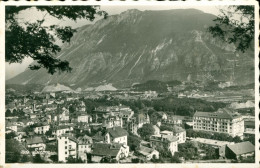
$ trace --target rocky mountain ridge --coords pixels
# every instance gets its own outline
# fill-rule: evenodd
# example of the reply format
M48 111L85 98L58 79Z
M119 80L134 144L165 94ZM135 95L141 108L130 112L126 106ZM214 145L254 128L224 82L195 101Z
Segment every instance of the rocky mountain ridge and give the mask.
M61 83L74 84L84 89L90 86L98 86L105 83L112 83L116 88L130 86L134 83L143 83L148 80L158 80L165 81L176 80L185 81L189 80L194 81L210 81L214 80L225 81L231 81L238 84L245 84L254 82L254 54L252 50L245 53L236 53L234 45L225 44L221 41L211 36L207 31L207 27L213 24L214 15L204 13L201 11L193 9L184 9L160 11L141 11L135 10L129 10L118 15L111 16L104 20L99 20L94 24L81 27L73 37L70 43L63 45L62 50L57 56L61 59L68 60L73 69L71 73L65 73L50 75L43 69L36 71L28 70L7 81L7 83L22 84L35 83L44 84Z

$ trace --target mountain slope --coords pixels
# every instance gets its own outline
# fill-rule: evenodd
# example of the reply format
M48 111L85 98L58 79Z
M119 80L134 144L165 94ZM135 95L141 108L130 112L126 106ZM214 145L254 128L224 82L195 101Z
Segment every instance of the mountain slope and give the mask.
M23 84L32 83L46 84L57 83L75 84L80 87L94 86L104 83L111 83L116 87L130 86L136 82L140 83L149 80L159 80L163 81L176 80L183 81L187 79L205 81L212 80L233 81L239 84L252 83L254 78L254 56L253 51L249 51L244 54L240 53L236 56L234 53L234 46L226 44L219 40L212 37L206 30L208 26L213 24L214 15L204 13L198 10L192 9L177 9L179 10L156 11L147 11L129 10L118 15L109 16L106 20L99 20L93 25L88 25L81 27L72 39L70 44L65 44L62 50L58 55L59 58L68 60L73 70L71 73L64 73L52 75L47 74L45 70L33 71L28 70L7 81L7 83Z

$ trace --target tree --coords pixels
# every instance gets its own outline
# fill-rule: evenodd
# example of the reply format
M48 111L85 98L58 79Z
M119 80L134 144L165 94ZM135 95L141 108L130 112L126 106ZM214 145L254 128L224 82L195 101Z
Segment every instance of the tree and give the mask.
M33 163L45 163L45 161L41 158L40 154L36 154L33 158Z
M154 129L152 125L150 124L144 124L143 127L139 128L137 131L137 132L143 139L148 140L149 140L150 136L153 135L155 130Z
M128 142L127 143L130 149L130 150L135 151L137 147L139 147L141 141L139 137L135 135L130 133L127 139Z
M6 134L5 138L8 139L12 139L16 136L15 132L9 132L11 133L6 133Z
M7 117L11 117L12 115L11 111L9 110L11 109L7 109L5 115Z
M30 157L27 155L22 155L21 160L22 163L31 162L31 157Z
M66 163L84 163L81 158L74 158L70 155L68 158Z
M6 161L4 162L9 163L16 163L20 161L21 156L19 147L16 146L20 143L18 141L11 139L7 139L5 142L5 152L6 150L5 155L5 159Z
M47 69L48 73L53 74L58 70L60 73L65 71L69 72L73 69L69 66L69 62L65 60L61 60L54 56L61 50L61 46L57 45L57 39L61 41L62 43L69 42L73 35L77 31L69 26L62 27L58 25L54 25L46 26L44 25L45 21L46 21L44 17L42 19L35 22L29 22L21 23L17 17L20 12L34 7L37 11L45 12L45 17L47 14L55 18L60 19L68 18L69 19L75 21L78 19L87 19L91 21L95 19L97 15L101 16L103 15L105 19L107 15L106 11L99 10L99 6L33 6L6 6L6 16L5 20L6 26L5 33L6 39L5 43L6 49L6 62L11 63L21 63L25 57L30 57L38 63L28 67L32 70L37 70L41 68Z
M224 9L220 10L221 14L215 19L213 20L217 23L215 25L208 28L209 32L214 36L212 37L217 37L226 42L230 44L232 43L236 45L236 50L239 51L245 52L247 49L251 47L254 41L254 10L254 6L246 5L247 6L243 6L239 5L241 6L229 6L227 11L223 10ZM239 17L239 19L235 18Z

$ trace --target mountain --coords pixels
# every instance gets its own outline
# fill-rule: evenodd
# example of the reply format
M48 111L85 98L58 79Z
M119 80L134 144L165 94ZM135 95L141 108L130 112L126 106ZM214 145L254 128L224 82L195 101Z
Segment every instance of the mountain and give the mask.
M254 52L250 51L234 54L235 49L234 45L226 44L210 35L207 31L207 27L213 24L213 20L216 16L193 9L182 9L158 11L141 11L133 9L124 12L118 15L113 15L98 21L92 25L88 25L78 28L77 32L73 37L70 43L63 44L62 51L56 56L62 59L68 60L73 69L71 73L58 73L53 75L47 74L45 69L34 71L28 70L5 82L12 84L48 84L61 83L85 89L89 87L94 87L110 83L117 88L130 86L134 83L143 83L149 80L172 81L172 80L185 81L231 81L237 84L245 84L254 82Z

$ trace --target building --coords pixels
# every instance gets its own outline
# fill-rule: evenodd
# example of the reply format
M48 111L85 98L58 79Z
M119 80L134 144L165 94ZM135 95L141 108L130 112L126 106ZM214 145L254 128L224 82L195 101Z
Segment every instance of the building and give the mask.
M92 138L86 135L82 136L77 139L78 141L78 158L80 158L85 162L87 162L87 153L91 153L91 146L93 143Z
M140 147L138 149L138 153L139 153L143 156L144 156L146 160L151 160L152 158L159 159L159 152L156 150L152 148L150 148L140 145Z
M127 140L128 132L122 128L120 127L112 127L114 128L110 128L106 130L105 136L104 139L105 137L105 142L108 143L117 143L127 145Z
M255 153L255 146L251 143L248 141L244 142L229 145L225 145L219 148L219 153L220 157L225 158L231 159L235 159L239 160L241 157L244 158L248 157L249 156L253 156Z
M63 134L70 132L72 129L72 127L67 125L59 125L61 126L57 126L57 127L53 129L52 134L57 136L57 137L62 135Z
M135 118L136 116L136 123L138 128L140 128L145 124L149 124L150 123L150 119L148 114L146 113L141 113L143 112L136 114Z
M102 119L102 123L103 127L107 128L118 127L122 127L123 125L123 121L121 115L115 115L111 113L110 114L104 115L103 115Z
M177 143L178 139L175 136L171 135L164 135L160 134L162 135L152 135L150 138L150 146L154 148L159 147L166 146L169 151L170 151L173 157L174 153L178 151L178 147Z
M174 125L173 128L173 135L175 135L176 136L178 140L178 144L181 143L185 143L186 139L186 130L179 126Z
M92 149L91 157L91 161L94 162L99 163L103 157L108 157L112 159L116 159L114 160L118 161L123 158L128 157L129 153L129 147L125 145L120 144L116 144L98 143L94 143Z
M160 130L158 126L154 125L153 124L154 132L153 134L155 135L159 135L160 134Z
M90 119L90 116L88 114L84 113L79 113L81 114L78 114L77 118L77 122L79 122L88 123Z
M58 140L58 161L65 162L66 162L69 156L72 156L73 158L77 158L77 141L75 137L71 134L63 134L57 138Z
M27 148L31 151L45 151L46 145L44 142L45 141L41 138L43 137L36 136L32 136L30 137L25 139L25 141Z
M209 132L225 133L231 135L232 137L239 136L243 136L244 130L244 121L242 117L242 116L237 113L235 113L228 109L220 109L216 112L196 112L193 117L193 129L196 130L211 131Z
M36 126L34 128L34 132L37 134L44 134L50 129L50 125L46 123L39 123L33 126Z

